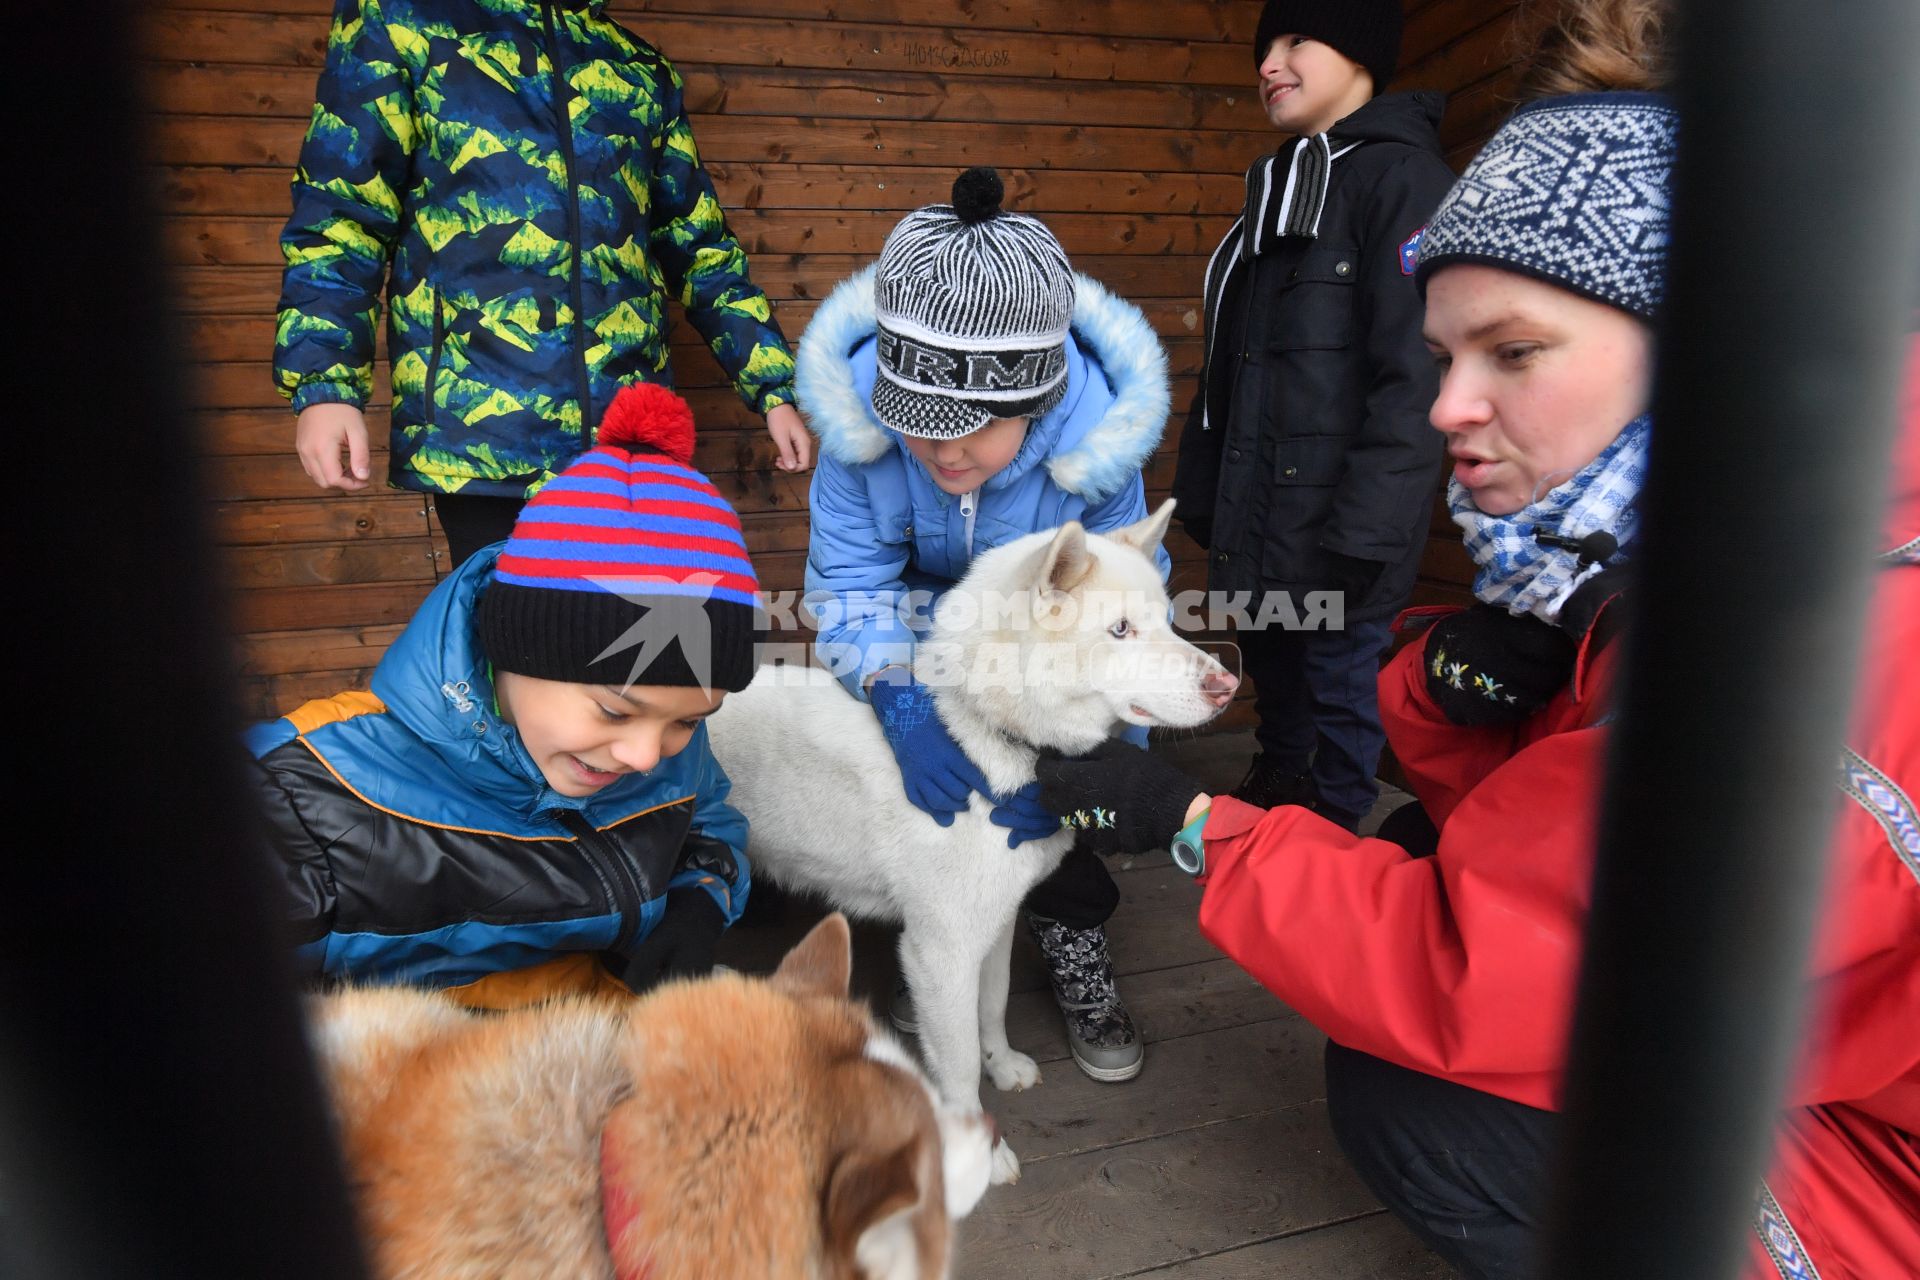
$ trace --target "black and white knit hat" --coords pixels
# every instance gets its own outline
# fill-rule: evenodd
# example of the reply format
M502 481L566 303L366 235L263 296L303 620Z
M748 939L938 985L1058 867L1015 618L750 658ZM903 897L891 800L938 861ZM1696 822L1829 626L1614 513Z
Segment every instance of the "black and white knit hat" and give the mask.
M1001 211L1002 185L994 169L968 169L953 185L953 204L923 207L904 218L888 236L874 274L878 370L871 397L873 411L883 424L908 436L947 440L977 430L993 418L1037 417L1059 404L1066 391L1066 344L1075 298L1075 281L1064 250L1046 226L1035 218Z
M1663 303L1670 229L1670 190L1678 136L1678 110L1659 94L1619 92L1547 98L1522 106L1469 164L1421 235L1415 274L1423 295L1433 272L1454 263L1480 263L1531 276L1651 321Z

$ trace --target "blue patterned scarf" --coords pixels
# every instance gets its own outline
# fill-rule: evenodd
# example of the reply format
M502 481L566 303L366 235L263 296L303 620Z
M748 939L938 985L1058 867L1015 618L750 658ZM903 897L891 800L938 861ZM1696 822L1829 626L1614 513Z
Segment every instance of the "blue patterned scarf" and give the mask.
M1577 474L1514 514L1496 517L1480 511L1457 479L1449 484L1449 503L1454 521L1463 529L1465 546L1478 567L1473 587L1476 598L1517 615L1530 613L1551 623L1576 587L1604 566L1595 562L1582 566L1576 550L1539 543L1535 536L1542 533L1573 542L1595 532L1610 533L1619 547L1606 563L1617 564L1630 560L1638 526L1637 501L1645 479L1651 419L1645 414L1629 423L1606 449Z

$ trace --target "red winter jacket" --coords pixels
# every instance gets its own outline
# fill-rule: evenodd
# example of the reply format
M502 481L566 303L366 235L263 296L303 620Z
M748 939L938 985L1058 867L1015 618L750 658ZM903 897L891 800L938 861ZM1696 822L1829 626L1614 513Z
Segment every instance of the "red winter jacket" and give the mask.
M1608 731L1603 727L1619 646L1583 654L1574 685L1520 727L1466 729L1448 723L1426 695L1419 645L1408 646L1381 672L1380 703L1388 738L1441 835L1436 856L1415 860L1391 842L1356 837L1298 806L1265 811L1218 797L1205 828L1207 869L1199 923L1210 940L1337 1042L1395 1063L1540 1108L1559 1103L1591 875L1591 852ZM1849 795L1838 823L1829 896L1812 963L1818 1021L1757 1215L1752 1276L1815 1275L1791 1268L1799 1244L1824 1280L1879 1280L1920 1274L1920 807L1920 338L1915 341L1893 523L1895 555L1877 575L1860 711L1848 741Z

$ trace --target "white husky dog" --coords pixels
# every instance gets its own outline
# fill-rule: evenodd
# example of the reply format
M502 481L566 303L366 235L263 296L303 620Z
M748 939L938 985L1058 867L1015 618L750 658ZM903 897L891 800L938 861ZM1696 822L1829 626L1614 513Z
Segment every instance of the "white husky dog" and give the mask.
M708 721L713 749L733 783L730 799L751 821L749 852L756 873L823 897L844 912L902 924L900 962L915 999L929 1073L948 1102L978 1108L982 1066L999 1089L1022 1089L1040 1081L1035 1061L1009 1046L1005 1026L1010 952L1019 906L1033 886L1056 868L1074 838L1066 831L1008 849L1007 830L990 822L991 802L977 794L946 829L907 801L892 752L872 711L819 668L768 667ZM1219 714L1239 681L1214 659L1175 634L1153 552L1165 535L1174 504L1170 500L1144 521L1104 535L1089 535L1075 522L982 553L935 607L930 633L915 653L915 675L934 689L941 720L998 793L1010 793L1033 781L1040 749L1083 754L1124 725L1195 727ZM1019 1162L1003 1140L995 1148L994 1181L1017 1179Z

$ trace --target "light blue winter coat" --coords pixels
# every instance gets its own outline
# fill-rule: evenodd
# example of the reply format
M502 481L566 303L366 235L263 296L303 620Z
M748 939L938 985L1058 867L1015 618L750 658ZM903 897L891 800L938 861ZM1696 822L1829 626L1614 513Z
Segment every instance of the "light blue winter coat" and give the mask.
M1031 424L1024 444L1010 465L964 499L943 493L897 435L877 420L868 401L876 373L872 267L841 283L816 313L802 340L795 381L799 404L822 445L812 484L809 557L805 577L809 610L820 626L815 648L857 697L867 677L888 664L907 663L930 622L930 602L964 574L974 554L1074 520L1093 532L1120 528L1147 515L1141 470L1160 440L1171 404L1166 357L1144 314L1091 279L1078 275L1064 400ZM1163 548L1156 555L1164 578L1171 565Z

